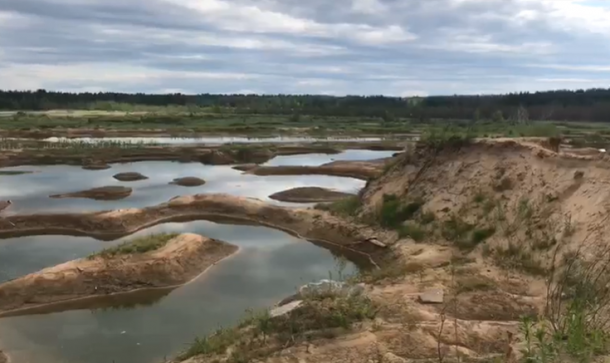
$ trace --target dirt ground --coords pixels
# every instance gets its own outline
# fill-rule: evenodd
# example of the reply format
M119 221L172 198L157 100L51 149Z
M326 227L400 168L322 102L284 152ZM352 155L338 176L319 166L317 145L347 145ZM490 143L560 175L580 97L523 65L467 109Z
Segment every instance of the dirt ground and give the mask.
M169 241L159 249L139 254L132 254L109 256L98 256L71 261L33 273L0 285L0 314L21 309L34 308L44 305L93 296L101 296L132 291L141 289L174 287L186 283L223 259L238 251L238 247L224 242L193 234L182 234Z

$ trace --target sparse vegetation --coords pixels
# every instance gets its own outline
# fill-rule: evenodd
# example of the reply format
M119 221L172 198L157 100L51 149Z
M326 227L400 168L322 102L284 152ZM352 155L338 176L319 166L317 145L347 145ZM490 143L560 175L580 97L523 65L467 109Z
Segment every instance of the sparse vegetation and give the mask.
M362 206L362 202L358 196L350 196L331 203L319 203L315 205L315 209L327 211L337 215L347 217L354 217Z
M333 329L349 329L356 323L372 319L376 316L378 308L368 297L362 295L346 297L338 296L311 294L306 297L298 308L285 315L272 318L268 311L257 313L249 312L248 316L240 323L236 327L219 329L214 333L206 337L196 339L187 350L177 358L181 361L197 355L224 356L231 349L227 362L234 363L248 362L255 358L268 355L292 345L297 344L308 337L315 336L326 336L334 334Z
M416 223L412 222L408 222L398 228L399 237L403 238L408 237L412 238L415 242L421 242L425 239L426 235L426 231Z
M89 256L89 260L98 257L107 258L111 258L118 255L135 254L140 254L159 249L169 242L173 238L179 235L177 234L161 233L163 234L157 234L136 238L113 247L105 249Z

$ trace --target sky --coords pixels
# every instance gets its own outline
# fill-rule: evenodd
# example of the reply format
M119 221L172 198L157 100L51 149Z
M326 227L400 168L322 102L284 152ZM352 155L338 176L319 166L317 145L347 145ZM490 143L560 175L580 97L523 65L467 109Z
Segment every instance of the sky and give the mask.
M560 89L610 87L610 0L0 0L0 89L40 89L71 91L101 91L167 93L282 93L299 94L420 96L445 94L481 94Z

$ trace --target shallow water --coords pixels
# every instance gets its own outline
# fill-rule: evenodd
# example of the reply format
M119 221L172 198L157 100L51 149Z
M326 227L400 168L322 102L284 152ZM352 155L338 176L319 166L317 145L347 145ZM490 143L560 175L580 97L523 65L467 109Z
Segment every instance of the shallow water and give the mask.
M97 303L75 310L0 319L0 344L11 356L14 363L100 363L117 362L146 363L161 362L165 356L172 356L178 353L196 336L211 332L220 325L226 326L236 323L246 310L268 307L295 291L296 287L307 282L327 278L329 271L337 270L337 263L330 251L282 232L263 227L219 224L205 221L184 223L170 223L156 226L134 235L164 232L193 232L228 241L243 248L237 255L219 264L193 282L177 289L165 296L163 291L134 298L124 298L104 304L146 303L135 308L101 309ZM86 255L121 241L106 243L83 237L37 236L14 239L0 240L0 281L5 281L42 268ZM354 272L355 266L348 262L345 273Z
M254 137L226 137L99 137L101 138L89 137L68 138L64 137L52 137L41 140L51 142L84 142L88 143L103 142L142 143L167 144L206 144L213 145L229 143L285 143L326 141L331 142L375 141L380 141L384 139L377 137L356 138L350 137L330 137L324 138L283 136L262 138Z
M295 291L296 286L328 277L329 271L337 271L337 262L330 251L277 230L256 226L221 224L205 221L183 223L169 223L156 226L117 241L105 242L83 237L55 236L37 236L0 240L0 283L60 263L85 256L133 237L160 232L193 232L230 242L243 248L237 255L219 264L191 283L172 291L158 290L58 305L21 316L0 319L0 347L10 354L13 363L107 363L111 362L152 363L174 356L196 337L211 332L220 325L227 326L236 323L246 309L267 308ZM265 177L245 175L229 166L208 166L198 163L139 162L114 165L109 170L89 171L70 166L21 166L1 170L33 170L37 173L14 176L0 176L0 200L11 199L14 203L5 213L64 212L150 206L164 202L175 196L204 193L224 193L259 198L276 204L297 205L268 200L270 194L290 188L304 186L320 186L354 193L366 183L357 179L323 176L273 176ZM390 156L393 152L379 151L352 150L336 155L315 154L277 157L266 165L318 165L335 160L368 160ZM131 197L118 201L94 201L86 199L49 199L48 195L82 190L106 185L126 185L135 189ZM208 182L204 186L189 188L166 184L176 177L199 176ZM134 170L148 176L148 180L126 183L113 180L113 174ZM345 273L355 272L356 266L348 262Z
M271 194L294 187L317 186L345 192L355 193L365 185L365 181L349 178L318 175L286 176L261 176L247 175L229 166L214 166L197 163L183 163L163 161L134 162L114 165L108 170L84 170L80 167L63 165L41 166L24 166L4 168L0 170L28 170L36 173L10 176L0 176L0 200L10 199L13 203L3 214L47 213L95 211L124 208L139 208L159 204L179 195L191 195L205 193L226 193L234 195L258 198L273 204L289 206L305 206L301 204L280 202L267 198ZM265 165L320 165L333 160L368 160L391 156L392 152L383 151L349 150L340 154L334 155L314 154L276 157ZM49 195L81 191L93 188L113 185L123 185L133 189L132 195L122 200L110 201L98 201L81 198L51 199ZM187 176L199 177L205 180L206 184L196 187L185 187L169 184L173 179ZM121 172L140 172L150 179L134 182L120 182L111 176Z

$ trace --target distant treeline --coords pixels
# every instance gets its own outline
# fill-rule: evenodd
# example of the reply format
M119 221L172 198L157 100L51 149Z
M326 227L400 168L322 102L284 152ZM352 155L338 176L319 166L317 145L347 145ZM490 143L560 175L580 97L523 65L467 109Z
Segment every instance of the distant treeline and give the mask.
M208 94L190 95L180 94L72 93L45 91L0 91L0 110L18 110L29 111L59 109L87 109L128 111L144 107L158 108L163 107L179 108L186 112L197 112L203 108L210 108L214 112L228 112L240 114L256 114L334 116L380 117L388 121L403 118L417 119L423 121L433 119L553 120L558 121L610 121L610 89L572 90L549 91L532 93L514 93L503 95L463 95L402 98L379 96L352 96L338 97L318 95L246 95L236 94L230 95Z

